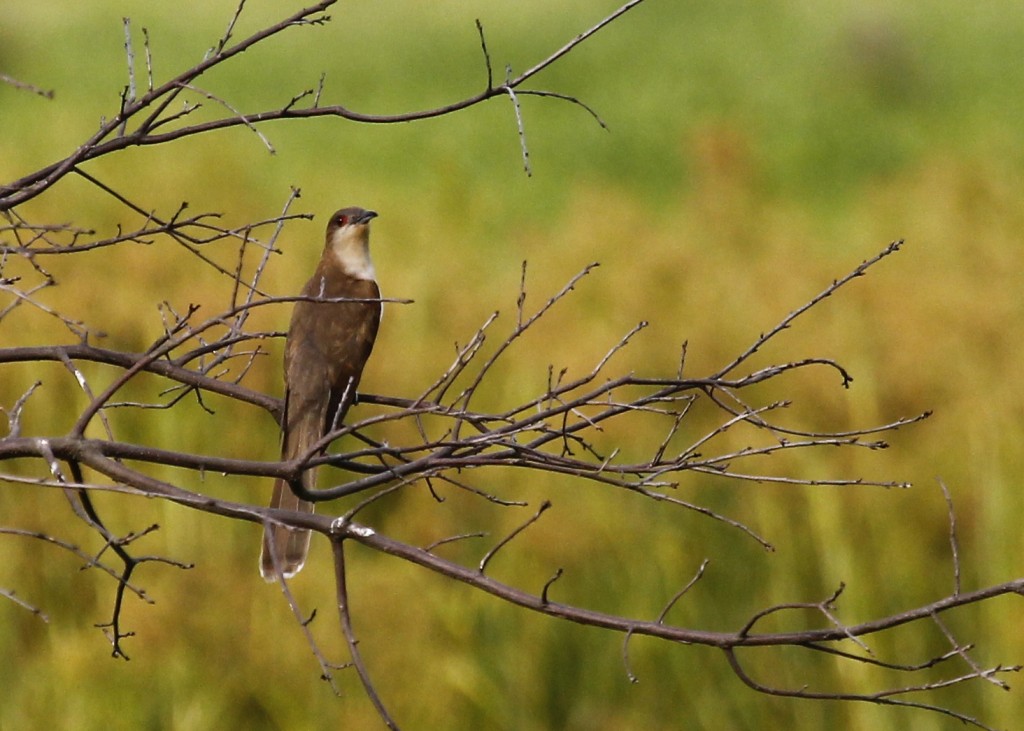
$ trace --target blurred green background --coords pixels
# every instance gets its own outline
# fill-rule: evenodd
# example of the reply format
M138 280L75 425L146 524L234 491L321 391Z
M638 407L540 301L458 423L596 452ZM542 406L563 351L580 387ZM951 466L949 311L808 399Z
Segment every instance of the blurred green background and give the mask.
M600 112L607 132L579 107L549 99L521 98L534 176L524 176L514 115L507 99L414 125L363 126L336 120L275 123L262 128L278 152L270 156L253 133L240 129L109 157L86 169L145 206L168 216L183 200L234 225L279 213L291 185L303 190L297 206L317 219L289 225L264 284L278 294L295 292L314 266L326 214L346 203L375 208L374 255L384 292L416 303L389 308L362 388L373 393L413 397L429 384L494 308L502 311L494 338L512 326L521 261L529 260L528 306L535 307L591 260L603 265L517 349L477 407L504 408L544 388L548 364L584 373L639 319L652 323L617 363L650 375L673 374L682 340L689 340L688 373L699 376L721 366L781 317L896 237L908 246L781 336L763 358L835 357L854 372L854 385L844 392L830 373L791 377L762 394L796 401L786 423L843 430L935 409L934 418L893 435L891 450L805 453L750 466L778 475L911 480L912 490L808 488L684 477L679 495L746 522L778 546L772 555L724 525L607 490L501 472L472 475L475 485L505 497L552 498L555 507L492 567L496 577L535 591L560 566L554 598L650 619L707 557L709 573L668 619L695 628L732 629L771 603L821 600L846 581L840 616L853 623L931 602L953 591L945 506L936 478L948 484L956 504L965 590L1021 576L1022 463L1024 226L1024 6L1014 0L977 4L648 0L546 71L530 86L574 95ZM58 549L22 538L4 537L0 584L49 613L49 625L8 601L0 601L0 728L170 729L379 727L352 671L339 671L340 700L325 685L284 599L257 574L258 529L168 505L100 495L101 508L117 531L162 525L136 548L198 563L192 572L147 564L134 577L156 603L127 602L129 663L113 660L95 623L107 621L114 585ZM924 712L762 697L740 685L717 652L636 638L630 649L637 685L626 680L619 636L529 614L404 564L352 547L351 590L360 645L386 705L407 729L950 729L959 722ZM323 101L370 113L396 113L447 104L481 90L485 75L474 18L483 21L496 74L525 69L615 8L612 2L472 1L340 3L329 26L289 30L198 82L242 111L273 109L326 76ZM148 28L157 83L198 61L228 25L235 3L12 2L0 27L0 72L57 92L52 102L0 85L0 177L7 182L71 152L115 109L126 78L121 17L131 17L141 74L141 28ZM164 239L149 247L121 247L45 263L62 285L39 296L106 332L109 347L140 350L161 333L157 303L202 303L208 316L229 301L228 282ZM132 442L257 459L274 458L278 437L272 419L213 398L214 415L188 405L171 412L114 413L119 436ZM454 491L439 505L417 486L366 516L380 529L416 544L475 529L502 535L533 509L498 510ZM938 679L938 671L902 678L791 651L746 653L756 676L771 685L861 691ZM1022 662L1021 601L1005 598L943 617L982 665ZM63 433L85 401L65 369L3 367L0 404L8 406L38 377L45 383L29 403L27 434ZM74 222L109 236L126 218L112 199L72 179L18 210L33 222ZM59 494L6 484L0 495L3 525L47 531L95 549ZM913 699L950 706L1000 728L1016 727L1024 711L1016 677L1010 694L982 682ZM333 658L346 657L335 623L327 547L316 541L310 565L293 584L303 608L319 610L313 629ZM913 664L947 648L939 629L923 625L868 639L879 657ZM2 345L72 341L45 313L22 306L0 323ZM262 503L270 484L166 472L187 487ZM235 31L242 36L300 6L252 2ZM279 342L246 379L253 388L280 394ZM625 448L661 435L639 427L602 437ZM475 562L486 548L465 542L445 555ZM820 624L814 616L787 616L763 629ZM281 307L256 322L282 329L289 313ZM96 387L114 371L85 368ZM136 393L153 399L159 383L147 380ZM236 252L209 252L229 263Z

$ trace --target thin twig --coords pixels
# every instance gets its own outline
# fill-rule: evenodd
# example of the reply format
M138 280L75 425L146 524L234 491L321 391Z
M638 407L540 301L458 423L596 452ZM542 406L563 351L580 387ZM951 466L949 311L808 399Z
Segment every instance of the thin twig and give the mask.
M511 532L484 555L478 565L478 571L484 575L487 566L497 553L501 549L528 527L538 520L543 513L551 507L550 501L545 500L534 515Z
M399 727L392 718L381 700L362 659L351 618L351 612L348 595L343 538L332 539L337 597L337 608L343 634L346 640L352 661L367 696L371 701L381 719L388 728L396 731Z
M51 100L56 96L54 90L46 90L29 83L20 81L4 73L0 73L0 81L21 90L27 91Z
M523 161L524 170L527 176L531 177L532 173L529 156L529 151L526 139L524 121L518 98L514 89L508 81L501 87L507 94L511 101L516 120ZM511 67L507 68L507 76L511 76Z
M949 539L953 569L954 589L954 595L958 595L961 591L961 568L959 552L959 545L957 537L957 528L955 512L951 494L948 488L943 480L940 477L937 481L943 494L947 508L949 531Z

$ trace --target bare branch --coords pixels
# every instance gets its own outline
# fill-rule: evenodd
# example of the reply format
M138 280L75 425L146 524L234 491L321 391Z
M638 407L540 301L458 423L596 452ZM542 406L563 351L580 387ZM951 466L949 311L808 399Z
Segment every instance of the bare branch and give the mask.
M522 113L516 93L508 80L511 75L511 67L508 66L506 76L507 79L502 88L508 95L511 101L516 120L523 160L524 171L528 177L532 176L532 172L529 157L529 153L525 133L525 127Z
M15 591L0 588L0 596L8 599L24 609L39 617L44 623L49 623L49 617L41 610L37 607L16 596Z
M788 315L774 327L757 338L754 343L727 365L718 371L712 378L723 377L734 370L740 365L747 360L771 339L784 330L789 328L796 319L833 294L843 286L854 279L863 276L868 269L883 259L898 251L904 243L903 239L894 241L880 253L864 261L851 272L843 277L834 281L821 292L806 303ZM844 385L848 384L851 379L844 373Z
M961 569L955 512L951 495L943 480L939 479L938 483L943 494L946 503L949 523L949 538L951 553L951 557L953 568L954 590L954 594L959 594L961 590Z
M181 127L162 133L155 133L168 106L180 93L211 68L226 62L266 39L292 27L323 24L329 18L321 13L338 0L324 0L230 46L234 19L220 44L199 63L165 83L134 99L125 99L117 113L71 155L15 182L0 188L0 211L8 210L39 195L83 162L131 147L163 144L187 137L241 125L251 126L274 120L332 116L355 122L382 124L402 123L447 115L484 102L499 95L515 97L515 91L543 69L553 64L600 30L644 1L632 0L529 69L496 88L491 85L476 95L436 108L393 115L375 115L356 112L339 105L319 105L320 93L316 91L313 106L297 107L290 103L280 108L253 113L237 114ZM126 129L130 120L152 107L156 108L132 131ZM123 133L110 137L118 129Z
M493 74L490 55L487 46L482 23L478 18L475 22L479 36L481 47L484 57L487 75L486 89L493 89Z
M335 681L332 671L332 666L327 661L312 633L310 627L316 616L315 608L308 618L304 617L296 599L284 577L284 573L280 569L280 559L276 552L276 541L268 540L266 544L270 553L272 564L276 567L273 574L307 642L322 671L321 677L328 682L335 695L340 696L341 692ZM270 523L264 523L264 532L269 535Z
M543 513L551 507L550 501L544 501L534 515L515 529L488 551L481 560L478 566L478 570L481 574L485 573L487 566L497 553L500 550L507 545L524 530L538 520Z
M337 595L337 606L343 633L346 640L353 664L363 685L364 690L374 706L381 719L388 728L396 730L399 728L386 709L375 687L363 662L354 630L352 624L347 585L344 547L342 539L332 539Z
M5 83L18 89L30 92L48 99L53 99L55 95L54 90L45 90L32 84L20 81L6 74L0 73L0 82Z

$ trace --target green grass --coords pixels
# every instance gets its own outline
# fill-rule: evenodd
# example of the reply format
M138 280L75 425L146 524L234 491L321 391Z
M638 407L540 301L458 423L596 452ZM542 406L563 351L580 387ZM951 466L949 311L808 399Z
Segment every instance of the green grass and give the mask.
M520 474L477 474L480 486L507 496L551 496L556 506L494 569L499 577L535 590L561 565L558 599L649 618L711 557L708 575L670 617L680 625L727 629L774 602L821 600L846 581L841 613L850 622L899 611L951 592L945 505L935 477L948 483L957 507L966 589L1020 577L1024 391L1015 374L1024 359L1022 277L1024 134L1020 131L1024 10L1007 0L976 9L931 2L870 11L860 3L647 2L536 79L536 87L573 94L594 107L610 126L605 132L580 108L552 100L522 99L534 177L523 175L513 112L505 99L437 121L380 127L323 121L268 126L274 157L246 130L118 155L88 170L165 214L187 199L191 210L220 210L230 224L273 215L294 184L317 221L292 225L265 283L276 293L296 290L313 264L325 214L348 202L376 208L375 258L386 294L415 298L415 305L390 307L363 387L378 394L416 395L495 308L500 334L512 325L521 261L529 259L529 306L534 308L590 260L603 263L525 342L484 402L499 406L542 387L549 363L583 372L641 318L652 324L621 357L620 368L671 373L686 338L692 375L717 368L785 314L895 237L908 238L906 249L833 298L780 338L765 358L836 357L856 376L849 393L826 375L791 380L763 398L794 397L791 421L843 429L935 409L929 422L898 432L885 452L822 452L766 465L776 473L911 480L910 491L809 489L686 479L681 494L750 524L779 547L770 555L734 531L686 512L564 482L522 485ZM8 602L0 602L0 728L375 728L374 715L353 673L341 671L342 699L326 689L284 601L257 577L257 530L167 505L107 498L104 509L120 531L161 523L143 549L199 563L190 573L149 565L136 577L157 604L128 603L130 664L111 660L95 623L107 620L113 587L52 547L7 537L0 583L51 614L49 626ZM713 651L636 639L630 650L635 686L622 668L620 637L531 615L387 558L353 549L353 599L361 646L381 693L405 729L961 728L956 722L917 712L763 697L744 688ZM610 10L587 3L374 3L338 5L329 27L293 30L210 78L209 87L246 111L278 105L328 72L325 100L369 112L397 112L443 104L479 90L485 76L473 19L482 18L496 72L524 69ZM150 4L16 3L5 11L0 66L12 76L58 91L52 103L0 86L0 176L6 181L69 152L114 108L124 80L122 14L150 30L159 82L199 57L225 27L232 2L183 12ZM61 282L45 301L77 311L120 348L143 348L161 332L156 303L203 302L208 316L227 301L226 283L164 240L153 245L46 262ZM271 459L278 439L271 419L214 400L214 409L115 416L124 438L174 448ZM411 490L372 515L378 528L416 543L479 528L498 536L523 520L523 511L495 512L457 493L441 504ZM40 372L7 367L0 379L0 404L8 406L38 377L27 434L62 433L84 400L60 366ZM1005 599L946 618L985 663L1022 661L1019 603ZM757 677L793 688L809 682L866 693L883 676L795 653L749 653ZM72 519L62 495L8 486L0 494L4 525L47 530L90 547L96 544ZM110 232L120 215L114 204L75 180L21 209L31 220L76 221ZM331 657L346 657L330 617L333 599L326 547L320 544L295 587ZM933 698L1006 729L1024 715L1013 678L1011 694L978 684ZM1 345L71 339L47 317L24 307L0 323ZM944 649L940 633L923 627L874 638L879 655L913 661ZM174 474L189 487L260 502L269 485ZM280 392L280 364L269 359L253 369L250 386ZM254 7L243 31L281 11ZM466 544L450 553L472 563L482 548ZM284 308L264 318L274 328L288 321ZM627 448L636 434L606 435ZM112 374L98 368L87 371L95 384Z

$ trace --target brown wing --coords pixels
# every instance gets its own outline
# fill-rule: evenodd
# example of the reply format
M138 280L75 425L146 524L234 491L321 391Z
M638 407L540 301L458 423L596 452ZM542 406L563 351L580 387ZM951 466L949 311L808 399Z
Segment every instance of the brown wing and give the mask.
M327 303L300 301L294 306L285 353L286 403L283 426L282 460L290 460L305 456L324 435L341 424L355 397L362 372L373 346L381 316L381 302L349 302ZM350 277L326 257L303 290L303 296L326 298L380 299L376 282ZM260 567L265 578L274 579L274 557L287 578L296 573L305 561L310 537L308 531L293 531L276 525L270 531L273 544L273 556L266 540ZM283 480L275 482L271 507L313 512L314 505L298 498ZM302 475L303 486L310 490L316 486L315 470L311 468Z
M370 355L380 322L381 306L380 301L324 303L303 301L296 303L290 327L285 360L286 381L289 401L286 425L290 428L292 419L303 420L316 414L319 421L320 436L341 424L349 406L353 402L364 367ZM316 274L306 285L302 294L313 297L377 300L380 295L376 282L352 278L339 269L324 271L330 267L322 263ZM285 455L292 459L295 454Z

